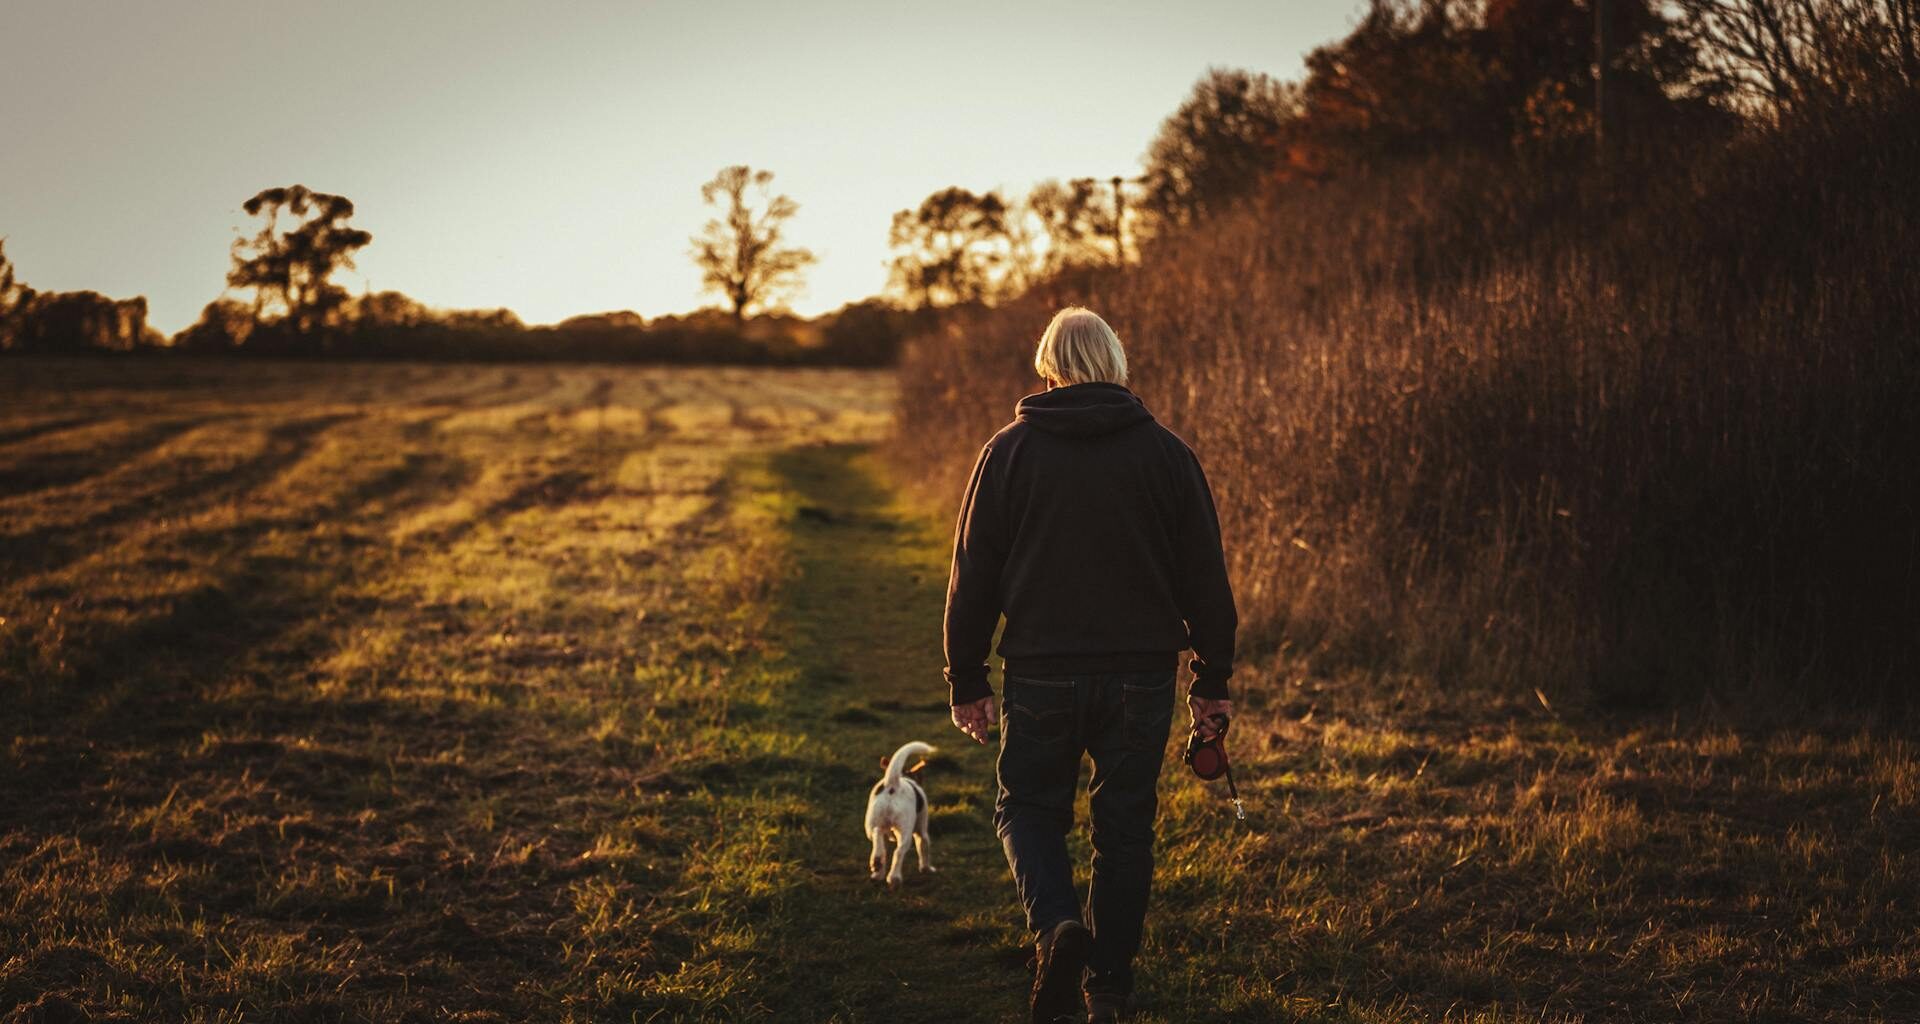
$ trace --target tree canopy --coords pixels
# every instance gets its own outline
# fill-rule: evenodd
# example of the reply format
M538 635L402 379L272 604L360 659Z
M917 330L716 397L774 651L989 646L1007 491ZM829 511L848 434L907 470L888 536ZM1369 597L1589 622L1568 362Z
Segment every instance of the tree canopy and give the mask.
M803 286L803 271L817 260L810 250L784 244L783 234L788 221L800 210L798 204L788 196L771 193L772 172L735 164L722 169L701 188L702 199L710 206L719 205L720 215L708 221L701 234L692 237L692 257L702 273L702 287L727 299L736 322L744 321L749 309L778 309Z
M899 252L891 266L891 284L903 298L923 308L981 301L990 296L997 274L1004 271L1008 255L1006 251L1007 204L997 192L977 193L961 187L948 187L930 195L916 208L895 213L888 241Z
M1209 70L1194 87L1192 93L1162 125L1147 153L1146 204L1157 223L1172 227L1189 225L1210 216L1253 191L1280 159L1286 128L1297 115L1300 103L1298 88L1256 72L1218 68Z
M345 224L354 212L354 203L342 196L316 191L297 185L264 189L242 204L247 215L265 218L258 234L234 241L233 264L227 280L231 287L253 290L255 327L274 321L298 339L314 339L333 324L336 313L347 303L348 294L329 279L336 270L353 268L352 253L370 243L372 234ZM282 215L298 220L283 228Z

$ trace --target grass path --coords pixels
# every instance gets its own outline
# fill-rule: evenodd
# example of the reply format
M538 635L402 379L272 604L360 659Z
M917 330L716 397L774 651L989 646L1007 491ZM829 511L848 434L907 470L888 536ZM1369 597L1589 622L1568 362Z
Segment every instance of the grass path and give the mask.
M759 827L783 834L777 853L793 872L763 945L765 974L756 1007L781 1020L1001 1020L1021 1010L1027 976L1016 907L991 819L992 750L965 742L949 725L938 641L947 543L919 515L894 503L862 448L837 446L797 449L772 455L749 471L775 490L789 534L793 574L779 593L775 627L784 637L794 673L774 701L774 726L794 738L794 756L760 768L739 784L765 811ZM934 743L940 751L924 774L931 804L934 874L913 870L898 892L868 878L861 814L881 756L914 738ZM752 831L733 838L744 845L758 841Z

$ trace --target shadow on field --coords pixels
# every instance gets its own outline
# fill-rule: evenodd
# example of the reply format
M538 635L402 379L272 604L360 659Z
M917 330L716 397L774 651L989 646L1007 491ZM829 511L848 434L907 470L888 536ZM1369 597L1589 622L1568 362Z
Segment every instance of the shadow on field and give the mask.
M242 502L249 491L309 456L319 435L331 427L352 419L351 415L336 414L278 423L265 431L260 452L225 468L206 474L183 473L169 466L175 481L73 521L0 537L0 568L19 575L53 571L89 554L103 530L138 521L162 509L176 515L188 510L209 507L223 500ZM183 426L131 455L115 457L80 471L64 483L107 474L196 426L215 422L212 417Z
M552 1003L537 991L560 971L562 941L549 924L572 913L571 882L594 869L577 854L594 839L578 821L556 828L550 810L607 783L605 759L581 756L585 740L505 702L408 699L409 680L389 679L381 692L329 693L315 689L319 665L373 608L342 594L356 577L394 571L374 532L354 523L369 504L392 511L425 502L459 472L425 454L350 487L299 516L246 521L188 542L213 547L222 574L183 591L160 594L89 631L81 643L12 675L31 681L0 717L14 743L7 786L0 788L0 856L7 888L29 896L33 919L0 916L13 957L0 970L0 1012L21 1005L30 1019L82 1020L131 1005L140 1019L183 1018L195 1009L274 1013L279 1020L433 1019L447 1010L490 1021ZM290 464L305 446L296 443L261 458ZM111 930L95 931L91 915L104 910ZM68 604L88 608L88 594L73 594ZM154 960L156 943L178 960Z
M444 497L474 475L459 457L425 449L332 478L305 508L246 514L216 526L172 532L126 569L159 573L146 590L106 597L64 580L35 590L53 609L36 629L9 632L0 665L10 689L0 726L12 740L0 793L0 888L21 897L0 915L0 1013L85 1021L130 1008L136 1019L185 1019L193 1013L270 1014L285 1020L531 1019L573 1000L593 982L578 958L604 935L596 901L626 902L625 889L667 886L685 838L622 813L652 754L580 720L617 694L551 688L582 668L590 654L546 650L548 635L471 601L418 605L410 576L451 544L442 535L396 544L386 530L398 515ZM433 657L373 655L372 675L344 676L335 661L393 622L411 631L402 642ZM691 955L678 928L660 921L624 959L643 978L656 958ZM253 483L306 453L315 424L303 420L275 432L294 440L240 474ZM533 490L513 510L542 514L569 495ZM592 640L591 658L607 658L627 634L615 628ZM604 459L567 472L606 474ZM446 677L474 679L450 692Z
M0 471L0 494L19 496L68 485L90 477L106 473L149 454L184 434L213 421L211 416L142 423L105 452L92 458L78 457L77 453L59 448L18 459ZM76 418L0 434L0 445L17 443L70 427L100 422L96 419Z
M778 619L801 674L778 710L804 739L809 762L761 785L794 786L811 810L789 853L804 867L804 880L793 889L770 944L776 969L769 995L795 1019L1000 1021L1024 1013L1027 955L1000 845L991 828L992 752L966 742L950 725L940 649L940 624L946 583L946 541L918 513L898 506L869 452L853 445L793 449L771 456L767 465L790 503L786 520L795 572L778 595ZM918 873L910 856L906 882L896 892L869 878L862 816L868 789L879 776L878 760L911 739L928 741L940 748L923 776L930 803L933 873Z
M864 773L794 750L767 712L786 673L763 630L785 538L727 469L733 456L808 437L864 436L871 419L766 428L720 440L633 427L681 392L725 405L791 402L820 388L857 401L885 379L637 370L502 372L490 368L154 366L14 362L0 372L46 409L11 410L0 511L0 773L0 1020L377 1020L716 1019L765 1014L765 964L750 937L773 907L755 847L730 862L736 816L787 813L765 780L813 775L864 793ZM89 406L120 413L99 438L59 435ZM612 392L628 426L606 431L579 403ZM176 424L205 411L208 423L164 438L136 421ZM54 449L78 453L50 478ZM130 411L122 391L152 392Z

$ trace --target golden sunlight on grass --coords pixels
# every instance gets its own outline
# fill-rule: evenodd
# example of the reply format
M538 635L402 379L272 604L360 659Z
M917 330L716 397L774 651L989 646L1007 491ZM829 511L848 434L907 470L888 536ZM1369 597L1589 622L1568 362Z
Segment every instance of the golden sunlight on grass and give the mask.
M1007 1020L1018 1015L1028 956L990 815L992 751L949 738L937 640L949 522L901 499L871 453L893 397L887 377L842 371L177 364L159 368L47 362L0 365L23 404L0 411L0 675L13 699L0 706L0 1010L79 1020ZM1259 652L1241 670L1234 748L1250 821L1235 825L1221 792L1172 767L1162 787L1158 888L1143 961L1143 1021L1882 1021L1920 1018L1915 888L1920 759L1911 740L1843 718L1762 725L1714 714L1587 716L1523 693L1307 672L1288 652ZM926 770L939 871L888 894L868 881L856 814L875 759L908 737L943 747Z
M428 1006L490 1020L593 997L611 969L696 955L709 938L642 912L678 886L703 886L704 861L682 853L711 830L675 781L741 740L723 727L756 686L739 678L763 641L753 602L780 561L764 526L749 533L727 489L729 459L776 442L872 440L890 405L886 378L842 371L770 371L184 367L132 388L117 368L75 364L36 368L6 391L31 397L0 412L0 431L35 435L0 449L6 570L0 664L10 689L4 919L15 937L0 977L8 1005L56 991L97 1011L176 1017L189 1007L394 1020ZM677 415L692 394L705 396L700 419Z

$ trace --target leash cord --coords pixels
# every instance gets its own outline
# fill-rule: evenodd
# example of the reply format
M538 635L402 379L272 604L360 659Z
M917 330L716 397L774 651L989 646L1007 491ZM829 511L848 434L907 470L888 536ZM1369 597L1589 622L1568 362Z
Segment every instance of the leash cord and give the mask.
M1226 758L1226 778L1229 789L1230 799L1233 805L1236 820L1244 822L1246 818L1246 813L1234 778L1231 758ZM1214 716L1219 728L1217 737L1221 745L1223 757L1225 736L1231 720L1225 715Z
M1230 760L1227 765L1226 774L1230 796L1234 809L1236 820L1245 822L1246 816L1242 800L1238 793Z

